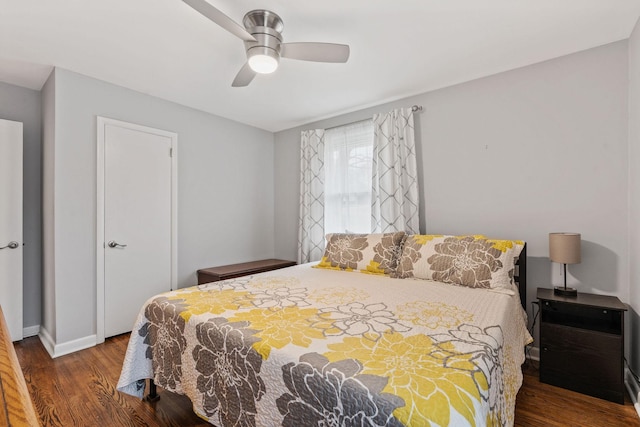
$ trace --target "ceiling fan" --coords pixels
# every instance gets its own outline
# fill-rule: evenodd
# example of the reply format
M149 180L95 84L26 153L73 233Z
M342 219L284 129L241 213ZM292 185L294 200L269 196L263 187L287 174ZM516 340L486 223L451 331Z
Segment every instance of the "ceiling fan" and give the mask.
M316 43L312 42L298 43L283 43L282 30L284 24L278 15L268 10L259 9L248 12L243 19L244 28L205 0L182 0L187 4L226 30L243 40L247 56L247 61L240 70L232 83L233 88L246 86L252 81L256 74L266 74L274 72L277 68L281 57L293 59L318 62L343 63L348 60L350 50L348 45L328 43Z

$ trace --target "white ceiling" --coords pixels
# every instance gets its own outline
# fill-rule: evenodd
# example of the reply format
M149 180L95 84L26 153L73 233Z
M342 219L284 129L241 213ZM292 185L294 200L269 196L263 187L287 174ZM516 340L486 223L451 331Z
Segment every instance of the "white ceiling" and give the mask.
M248 10L262 8L274 11L283 18L285 42L312 41L350 44L351 56L347 64L325 64L283 59L273 75L258 75L247 88L231 88L231 82L246 59L242 42L204 17L180 0L0 0L0 81L40 90L53 65L271 131L278 131L324 118L485 76L628 38L640 14L640 0L246 0L208 0L238 23Z

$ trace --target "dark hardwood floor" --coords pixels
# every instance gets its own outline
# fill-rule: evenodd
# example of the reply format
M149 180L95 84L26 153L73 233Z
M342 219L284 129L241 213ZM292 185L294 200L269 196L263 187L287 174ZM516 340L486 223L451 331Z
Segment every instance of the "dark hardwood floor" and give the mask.
M50 357L37 337L27 338L14 345L30 394L43 426L77 427L110 426L211 426L193 413L188 398L170 393L163 393L160 389L161 397L158 401L150 403L119 392L115 388L118 380L129 336L126 334L108 339L101 345L54 359Z
M152 404L115 391L128 340L128 334L107 339L105 343L92 348L57 358L51 359L37 337L27 338L14 345L33 401L43 426L210 426L192 412L190 402L187 398L162 391L160 400ZM620 405L548 385L539 383L535 363L526 365L524 384L517 397L515 426L567 427L640 426L640 419L632 404L627 400L624 405Z
M625 390L625 403L622 405L542 383L538 379L537 361L527 361L523 367L524 377L524 383L517 396L515 423L516 427L534 426L559 427L640 427L640 418L629 398Z

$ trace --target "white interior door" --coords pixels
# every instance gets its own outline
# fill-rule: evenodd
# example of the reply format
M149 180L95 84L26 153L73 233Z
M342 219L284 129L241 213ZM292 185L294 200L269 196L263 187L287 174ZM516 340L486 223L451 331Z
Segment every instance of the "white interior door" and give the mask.
M175 156L176 134L113 120L99 118L98 129L103 132L104 164L104 232L100 241L103 245L104 265L104 338L130 331L138 313L145 301L153 295L173 289L175 281Z
M0 302L9 330L12 341L22 340L23 336L23 252L22 248L23 230L22 218L23 208L23 123L0 119L0 249L0 293Z

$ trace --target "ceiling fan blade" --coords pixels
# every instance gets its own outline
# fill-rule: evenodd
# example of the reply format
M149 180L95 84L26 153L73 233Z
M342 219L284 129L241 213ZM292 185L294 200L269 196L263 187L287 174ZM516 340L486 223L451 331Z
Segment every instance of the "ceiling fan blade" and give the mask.
M226 30L245 41L255 41L257 40L240 25L205 0L182 0L187 4Z
M245 63L236 76L232 84L232 87L243 87L248 86L255 76L256 72L252 70L248 63Z
M303 42L301 43L285 43L281 44L281 57L293 59L318 62L341 63L347 62L350 52L349 45L326 43Z

